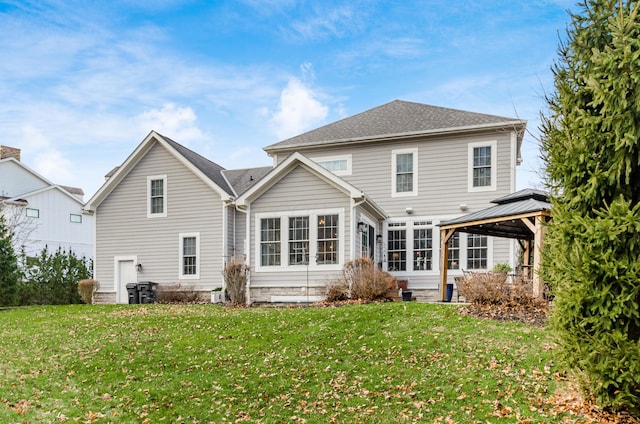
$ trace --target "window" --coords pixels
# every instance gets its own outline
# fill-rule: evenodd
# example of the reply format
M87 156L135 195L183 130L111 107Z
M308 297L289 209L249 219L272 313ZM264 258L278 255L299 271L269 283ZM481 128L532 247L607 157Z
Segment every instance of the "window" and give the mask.
M82 215L76 214L70 214L70 222L75 223L82 223Z
M487 257L488 249L487 250L488 242L487 236L474 234L468 234L467 241L467 268L472 269L487 269Z
M388 252L388 271L406 271L406 229L398 227L404 227L407 225L403 223L389 223L387 250Z
M306 267L328 269L340 269L332 265L340 266L344 254L344 249L339 240L344 237L342 225L344 221L344 210L333 210L282 212L279 217L269 213L260 213L256 215L256 224L259 228L258 241L256 248L256 255L260 258L258 267L260 271L279 271Z
M147 177L148 185L148 206L147 215L149 218L156 217L167 217L167 175L163 176L151 176Z
M309 219L308 215L303 217L293 217L289 218L289 265L294 265L307 264L309 259Z
M324 168L334 173L334 174L343 176L346 175L351 175L352 171L351 172L352 155L351 154L347 155L344 155L328 157L312 158L314 161Z
M339 232L339 215L319 215L317 229L318 236L317 247L317 264L338 264L338 247L339 240L338 236Z
M392 151L392 196L395 197L417 195L417 159L418 153L417 149L403 149Z
M496 141L485 143L470 143L469 146L469 191L485 191L496 190Z
M185 279L199 279L199 258L200 254L199 237L199 233L186 233L180 235L180 278Z
M278 266L281 264L280 259L281 246L280 241L280 218L267 218L265 219L261 219L261 239L260 243L261 255L260 253L261 261L261 266Z
M455 232L451 237L448 242L448 269L455 270L460 269L460 238L459 233Z
M363 231L360 232L360 251L361 249L360 257L367 258L373 258L373 253L370 247L370 231L371 225L366 225Z
M30 208L26 208L26 216L32 218L39 218L39 209Z
M432 270L432 249L433 245L432 228L417 228L414 224L413 237L413 243L414 247L413 256L413 270ZM415 223L419 225L423 223Z

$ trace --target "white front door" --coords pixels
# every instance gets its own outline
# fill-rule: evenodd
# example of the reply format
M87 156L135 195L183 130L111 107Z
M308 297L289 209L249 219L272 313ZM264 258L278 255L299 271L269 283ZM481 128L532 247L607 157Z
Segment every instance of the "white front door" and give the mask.
M128 297L128 292L126 286L129 283L137 283L137 275L135 269L135 259L117 259L116 262L116 271L115 269L116 281L117 303L123 303L125 304L129 302Z

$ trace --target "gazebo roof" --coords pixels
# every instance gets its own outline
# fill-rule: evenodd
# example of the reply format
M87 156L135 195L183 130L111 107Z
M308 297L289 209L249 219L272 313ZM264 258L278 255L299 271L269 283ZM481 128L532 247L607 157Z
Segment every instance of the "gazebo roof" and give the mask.
M550 216L551 205L546 192L534 189L524 189L492 201L497 205L440 223L441 229L454 229L461 232L519 239L533 239L533 218L538 215Z

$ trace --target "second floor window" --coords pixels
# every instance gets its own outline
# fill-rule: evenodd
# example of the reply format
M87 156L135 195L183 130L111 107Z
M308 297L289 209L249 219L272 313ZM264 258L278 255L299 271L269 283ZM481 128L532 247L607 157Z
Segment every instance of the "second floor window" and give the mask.
M418 154L417 149L402 149L400 150L394 150L392 153L393 170L392 179L392 196L411 196L417 194L417 156Z
M497 141L490 141L486 142L476 142L468 144L468 192L483 191L491 191L496 190L497 182L497 173L496 169L497 165Z
M148 209L147 213L148 217L166 217L167 213L167 176L152 176L147 178L148 184Z

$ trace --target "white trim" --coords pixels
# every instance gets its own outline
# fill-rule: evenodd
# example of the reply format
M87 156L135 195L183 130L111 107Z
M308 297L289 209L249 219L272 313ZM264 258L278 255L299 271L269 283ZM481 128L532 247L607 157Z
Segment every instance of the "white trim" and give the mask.
M254 215L254 238L255 268L256 272L286 272L306 270L308 265L288 265L288 218L292 217L309 216L309 270L317 271L334 270L340 270L344 264L345 246L345 212L344 208L337 208L335 209L327 209L288 211L268 212L258 213ZM317 217L320 215L338 215L338 252L337 256L338 262L335 264L317 264L316 260L318 239L317 234ZM281 222L280 231L280 242L281 246L280 255L280 266L261 266L261 240L260 236L261 220L265 218L280 218Z
M201 263L200 244L200 232L194 232L190 233L179 233L179 266L178 270L179 279L184 280L195 280L200 279L200 267ZM184 243L184 239L189 237L195 237L196 241L196 274L184 274L183 261Z
M135 255L126 255L122 256L114 256L114 279L113 277L114 285L114 290L116 294L116 304L119 300L122 283L119 279L120 274L119 263L126 261L132 261L134 268L134 273L136 276L136 284L137 282L137 273L135 268L138 263L138 257Z
M314 156L309 158L314 161L323 167L322 162L345 161L346 163L346 170L330 171L336 175L341 176L347 176L352 175L352 154L344 154L346 155L324 156Z
M401 197L418 196L418 183L419 179L418 172L418 148L409 148L405 149L400 149L392 150L391 173L391 197ZM412 169L413 181L412 191L404 192L396 192L397 186L396 184L397 180L397 156L401 154L412 154L413 170Z
M383 269L388 272L394 275L399 274L418 277L421 276L428 276L439 275L440 241L440 232L437 225L440 221L446 219L441 217L429 217L414 216L390 219L385 221L382 229L383 243ZM388 271L388 231L392 228L388 225L393 223L402 223L406 226L397 228L406 230L405 240L406 262L406 270L400 270ZM431 247L431 270L413 270L414 248L413 240L414 240L413 229L426 228L431 229L432 246ZM430 221L430 224L424 225L414 225L415 222L423 222Z
M168 193L167 174L161 175L147 176L147 194L146 198L147 206L147 218L162 218L167 217ZM151 208L151 182L158 180L163 180L163 213L152 213Z
M468 162L467 166L468 180L468 192L477 192L496 191L497 183L497 143L496 139L491 141L477 142L468 143ZM489 186L473 187L473 170L474 148L491 147L491 183Z

